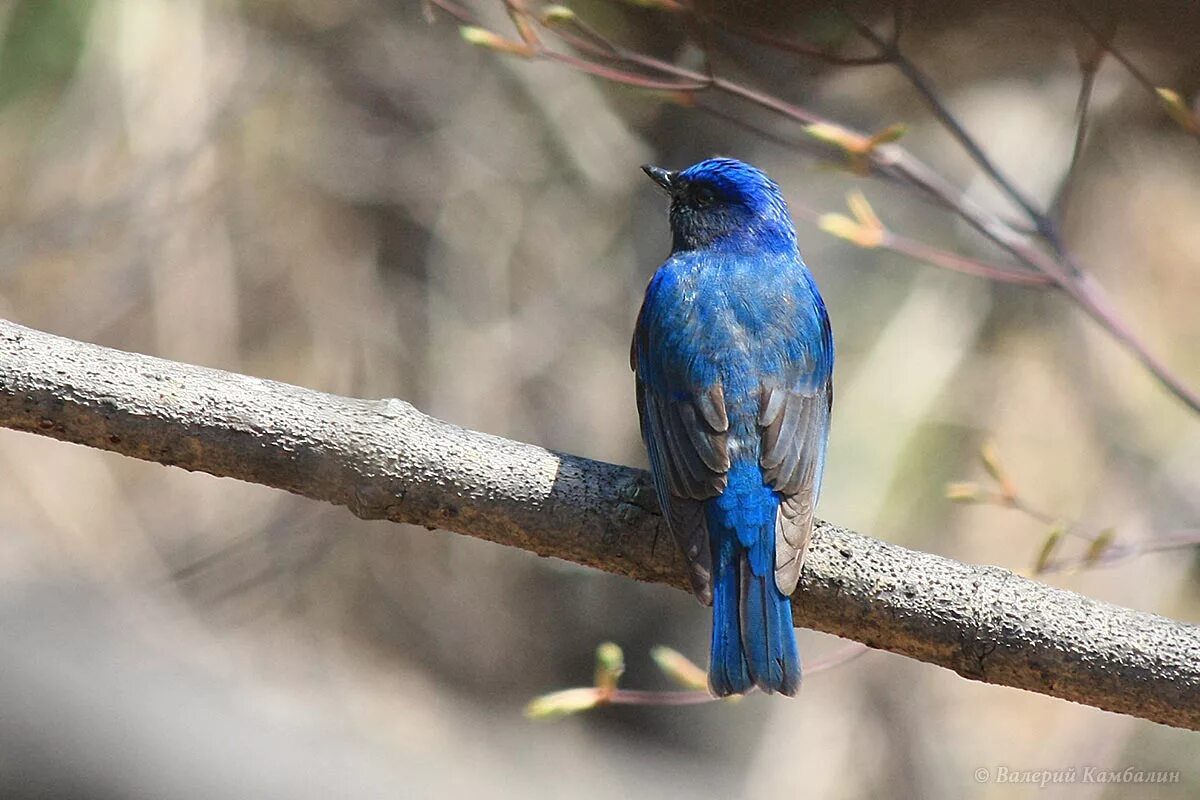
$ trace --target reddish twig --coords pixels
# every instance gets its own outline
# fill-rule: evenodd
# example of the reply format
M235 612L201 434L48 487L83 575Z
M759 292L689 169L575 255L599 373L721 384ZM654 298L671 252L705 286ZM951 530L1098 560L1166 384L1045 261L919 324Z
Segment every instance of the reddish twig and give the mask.
M851 220L839 214L821 214L806 206L794 204L790 208L795 217L810 221L825 230L869 249L884 249L951 271L999 282L1020 285L1044 287L1056 286L1053 280L1043 274L1020 270L971 258L919 241L902 236L883 226L877 219L863 220ZM842 231L834 228L828 220L840 216L846 226L854 226L854 230ZM860 198L865 206L865 198Z
M849 67L882 65L890 62L890 55L880 54L872 56L843 56L764 31L739 25L699 10L694 10L695 16L702 21L742 38L780 51L814 59L834 66Z
M1025 271L1016 271L964 256L889 232L881 246L887 249L941 268L998 282L1027 286L1050 287L1055 285L1054 280L1043 274Z
M1114 566L1144 555L1195 548L1200 547L1200 530L1178 532L1146 541L1132 543L1112 542L1097 556L1071 559L1051 560L1037 570L1038 574L1058 573L1085 568Z
M724 699L715 697L706 690L674 691L633 690L616 688L605 694L603 703L618 705L669 706L694 705L718 701ZM807 678L845 664L868 652L872 648L860 643L852 642L819 659L813 661L804 667L803 674Z
M581 59L551 50L543 50L538 53L543 58L561 63L575 70L614 82L637 88L662 91L673 91L685 93L697 92L708 88L712 85L708 81L697 80L693 81L681 80L673 81L650 78Z

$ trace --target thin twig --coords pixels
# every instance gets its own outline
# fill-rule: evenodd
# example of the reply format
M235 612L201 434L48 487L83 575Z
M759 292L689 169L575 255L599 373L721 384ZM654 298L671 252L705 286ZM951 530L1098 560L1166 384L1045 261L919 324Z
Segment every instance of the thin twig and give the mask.
M829 670L858 658L871 650L867 645L855 642L847 644L837 650L809 663L804 669L804 676L811 676Z
M575 70L614 82L642 89L688 93L695 92L710 88L710 84L706 81L660 80L639 75L581 59L570 55L550 50L540 50L539 55L544 58L561 63Z
M1040 523L1049 526L1059 525L1059 518L1034 507L1022 498L1018 496L1004 497L1000 504L1018 511ZM1071 525L1066 527L1064 532L1079 536L1091 542L1095 537L1078 531L1077 526Z
M1180 532L1142 542L1130 543L1112 542L1099 556L1070 559L1051 560L1037 570L1037 574L1057 573L1087 568L1114 566L1145 555L1200 547L1200 530Z
M1200 142L1200 117L1195 110L1187 106L1177 92L1166 87L1157 85L1143 73L1119 50L1111 44L1115 30L1110 34L1107 28L1098 30L1073 3L1068 2L1068 8L1076 19L1080 23L1105 51L1113 55L1135 79L1145 89L1164 107L1167 113L1179 126L1183 131Z
M677 706L696 705L720 701L727 698L714 697L709 691L703 689L680 691L666 691L613 688L600 691L597 705ZM819 659L815 660L804 667L803 674L805 678L830 670L856 659L871 650L869 646L853 641Z
M1053 279L1043 274L1006 268L964 256L915 240L898 235L889 231L879 246L941 268L998 282L1018 285L1042 287L1052 287L1056 285Z
M1112 26L1112 32L1109 31L1109 27L1099 28L1091 22L1075 3L1068 0L1066 6L1077 21L1092 37L1096 41L1097 45L1110 54L1128 71L1133 78L1149 92L1157 97L1157 85L1147 76L1122 52L1112 45L1115 32L1115 25L1110 21L1109 26Z
M886 65L890 60L890 56L883 54L872 56L842 56L808 45L800 43L760 30L732 24L727 19L719 18L707 13L697 11L695 16L709 23L718 25L721 29L742 38L774 49L808 58L812 58L834 66L849 67Z
M1106 38L1096 43L1091 53L1081 52L1079 57L1080 75L1080 87L1075 110L1076 131L1069 165L1051 206L1051 213L1054 218L1062 221L1065 217L1070 194L1074 184L1079 162L1088 133L1089 109L1098 70L1108 49L1115 31L1115 25L1110 25L1104 32Z
M877 240L868 246L897 253L943 269L1003 283L1047 288L1057 286L1054 281L1043 274L991 263L961 255L929 244L902 236L884 227L873 230ZM823 229L823 219L828 216L804 205L793 203L789 207L795 217L806 220Z
M710 692L704 690L684 691L664 691L625 689L616 689L605 695L604 702L608 704L618 705L665 706L675 706L705 704L724 699L713 696Z
M898 40L889 42L878 35L874 30L848 11L844 3L836 2L838 9L859 33L878 47L881 55L888 55L888 63L895 66L924 99L934 116L959 143L979 166L1001 190L1020 206L1041 233L1048 239L1053 238L1045 224L1045 215L995 164L946 106L927 76L909 59L900 51Z
M467 9L459 5L452 0L424 0L423 4L427 10L426 15L428 18L433 16L432 8L439 8L454 18L459 22L465 24L476 24L476 17Z

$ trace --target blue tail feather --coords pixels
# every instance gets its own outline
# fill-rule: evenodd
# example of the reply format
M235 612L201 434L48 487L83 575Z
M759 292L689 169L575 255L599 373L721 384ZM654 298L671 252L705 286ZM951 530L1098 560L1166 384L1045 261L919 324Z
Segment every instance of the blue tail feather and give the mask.
M800 684L800 663L796 645L789 598L780 593L774 581L774 551L775 517L780 500L765 483L756 465L736 465L730 471L726 491L708 504L708 525L714 559L714 593L712 649L710 663L710 687L716 695L744 693L754 684L767 693L795 694Z
M739 581L737 541L727 536L716 551L718 555L714 563L712 640L709 673L710 690L717 696L746 693L754 684L743 653L739 601Z

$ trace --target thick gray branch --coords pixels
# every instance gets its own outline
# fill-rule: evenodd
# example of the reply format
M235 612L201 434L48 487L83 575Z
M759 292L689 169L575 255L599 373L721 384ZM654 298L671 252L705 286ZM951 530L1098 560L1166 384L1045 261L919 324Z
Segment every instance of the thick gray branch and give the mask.
M356 515L450 530L638 579L685 587L685 576L656 511L645 473L463 429L429 417L399 400L368 401L329 395L289 385L119 351L56 337L0 320L0 425L161 463L257 483L349 507ZM1181 727L1200 729L1200 627L1102 603L1016 576L1001 568L972 566L892 545L823 522L818 528L794 601L798 623L948 668L968 678L1025 689Z

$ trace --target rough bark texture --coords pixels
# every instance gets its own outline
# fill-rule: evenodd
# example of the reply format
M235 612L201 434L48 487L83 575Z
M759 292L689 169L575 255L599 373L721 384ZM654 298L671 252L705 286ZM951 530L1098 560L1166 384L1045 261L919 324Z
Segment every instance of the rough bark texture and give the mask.
M134 354L64 339L0 320L0 425L161 463L270 486L348 507L355 515L446 529L637 579L686 587L686 576L659 518L646 473L474 432L428 417L403 401L344 398L271 381ZM952 669L967 678L1030 690L1175 726L1200 729L1200 627L1099 602L1022 578L1002 568L973 566L899 547L826 523L819 523L794 601L797 623Z

